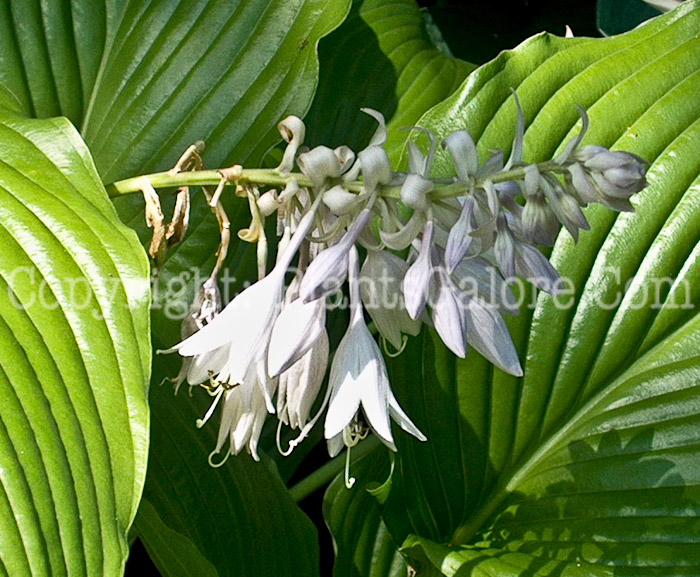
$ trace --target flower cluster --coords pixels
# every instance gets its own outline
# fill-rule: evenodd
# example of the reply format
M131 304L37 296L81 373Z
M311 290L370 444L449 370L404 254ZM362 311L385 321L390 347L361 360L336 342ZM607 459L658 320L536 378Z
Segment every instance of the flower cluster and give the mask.
M228 444L226 456L246 449L257 459L258 440L267 416L276 412L280 423L300 431L287 450L298 444L325 412L324 434L332 456L373 431L388 448L395 449L390 419L419 440L427 439L400 407L391 389L382 352L367 323L367 312L383 344L401 352L409 335L417 335L423 323L433 327L448 348L462 358L471 346L502 370L518 377L523 371L502 315L518 313L508 283L517 274L549 294L557 291L558 274L535 245L552 245L562 224L576 240L579 229L590 228L581 208L595 201L616 210L631 210L629 197L646 186L644 162L633 155L596 146L580 146L588 121L582 109L583 129L556 159L535 165L522 162L523 117L518 104L516 134L508 161L497 151L480 164L475 143L467 130L455 131L442 141L457 176L438 179L430 175L438 143L429 131L417 128L430 144L424 152L412 141L408 141L408 172L393 172L385 149L386 129L382 115L364 108L379 124L368 146L356 154L347 147L302 149L306 127L298 117L288 117L278 125L287 145L278 173L286 183L283 191L251 196L255 221L277 212L279 240L276 263L268 273L263 257L260 278L220 311L211 287L205 287L199 301L207 310L194 309L184 340L170 349L187 358L178 380L194 385L205 382L215 400L200 425L209 419L218 403L223 405L215 456ZM327 296L342 290L347 281L351 322L332 359L325 396L315 416L310 416L321 391L329 360L329 342L326 327Z

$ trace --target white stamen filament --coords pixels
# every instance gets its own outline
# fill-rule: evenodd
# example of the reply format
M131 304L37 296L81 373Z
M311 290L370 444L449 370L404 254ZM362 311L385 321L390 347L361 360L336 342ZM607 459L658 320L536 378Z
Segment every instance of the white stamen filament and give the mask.
M202 428L207 421L209 420L220 400L222 396L226 389L223 386L219 385L218 389L212 394L216 397L210 406L205 415L203 419L197 419L196 424L196 428Z

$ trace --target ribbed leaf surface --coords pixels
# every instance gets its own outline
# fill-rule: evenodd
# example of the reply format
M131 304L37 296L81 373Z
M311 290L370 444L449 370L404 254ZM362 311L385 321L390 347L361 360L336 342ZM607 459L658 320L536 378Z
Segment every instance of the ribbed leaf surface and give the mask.
M330 485L325 493L323 509L324 517L334 538L336 553L333 573L334 577L402 577L406 575L407 568L382 519L377 501L369 491L386 480L390 472L390 466L387 449L381 445L357 463L353 463L350 472L355 481L351 489L347 489L343 475L338 476Z
M122 225L107 197L86 147L73 127L64 119L30 120L3 112L0 121L0 139L3 151L0 172L0 333L3 345L0 349L0 572L11 576L120 575L128 550L126 533L133 520L144 483L148 437L147 385L150 368L148 263L135 234Z
M692 0L674 12L624 36L598 40L537 36L474 73L457 93L420 120L440 137L466 126L477 139L482 156L492 147L508 150L514 131L515 108L509 89L516 89L526 117L525 157L529 162L551 158L578 130L575 103L587 108L592 124L585 142L631 151L650 161L649 186L634 199L636 213L619 215L597 206L586 211L592 227L575 246L568 233L561 234L552 254L553 263L575 288L557 299L523 290L523 311L511 327L526 373L522 380L502 374L471 351L464 362L452 357L432 334L426 334L391 365L400 403L430 440L423 445L402 434L395 475L382 515L397 540L411 532L436 542L468 545L459 553L444 548L442 562L436 562L434 546L411 538L404 548L414 561L425 563L426 555L448 575L700 575L697 544L700 504L698 341L700 206L700 100L700 3ZM441 156L435 173L449 174L450 166Z
M168 576L213 575L237 577L243 575L292 577L318 575L319 557L317 534L313 525L292 500L270 461L257 463L247 455L231 458L221 468L212 468L206 460L216 441L217 425L212 422L200 430L195 428L195 422L206 410L211 399L201 391L192 398L172 395L168 387L154 390L150 405L156 416L151 431L154 450L150 455L148 481L144 495L144 508L140 509L135 525L138 534L161 573Z
M450 57L439 50L429 36L420 10L414 0L364 0L355 2L349 16L340 28L320 43L321 70L320 83L307 118L309 143L332 146L347 145L356 149L364 147L376 128L376 121L359 110L364 107L374 108L385 116L389 127L389 136L386 148L393 160L397 161L408 133L396 129L413 125L422 114L454 92L474 66L464 61Z

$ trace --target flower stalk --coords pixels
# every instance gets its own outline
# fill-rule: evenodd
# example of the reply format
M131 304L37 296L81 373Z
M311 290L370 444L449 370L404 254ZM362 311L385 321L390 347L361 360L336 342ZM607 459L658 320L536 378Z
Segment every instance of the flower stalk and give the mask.
M222 181L222 171L239 166L235 165L226 169L195 170L187 172L174 173L170 171L159 172L125 179L107 185L106 189L110 198L116 198L142 192L143 178L156 190L161 189L179 188L185 186L219 186ZM248 184L284 188L291 182L296 182L300 188L313 186L312 180L300 172L292 172L282 176L273 169L249 169L241 168L237 180L225 181L224 188ZM461 197L469 192L469 184L462 182L457 182L444 178L431 178L434 186L429 195L432 201ZM476 181L475 187L483 186L486 180L496 183L525 179L525 167L518 167ZM568 172L566 168L550 160L535 164L540 172L562 175ZM400 199L401 185L379 185L377 195L384 198ZM366 194L364 182L359 180L342 183L346 191L357 194Z
M522 161L524 118L516 97L516 129L509 159L496 150L480 165L474 141L467 130L456 130L440 143L428 129L417 129L430 142L427 151L408 141L409 172L393 172L385 149L386 125L380 113L363 108L379 124L368 146L356 153L347 146L303 148L306 129L301 119L289 115L278 126L287 146L281 164L274 169L245 169L239 166L204 172L199 156L192 152L195 163L182 161L171 171L114 183L108 190L112 196L140 191L157 205L156 188L202 186L220 224L223 256L230 235L220 199L229 185L250 204L251 224L237 233L240 240L258 245L258 280L222 308L193 304L194 326L183 332L183 341L164 352L178 352L185 364L174 382L205 387L215 399L202 424L221 406L219 436L209 461L225 449L217 464L245 449L258 460L257 445L268 414L277 414L279 451L286 455L303 440L325 412L323 428L331 458L347 447L345 485L352 487L349 450L371 432L389 449L397 451L392 423L420 442L428 439L400 405L392 389L382 350L367 326L367 317L374 319L381 340L402 351L407 335L417 335L423 323L433 327L452 353L463 358L472 347L504 372L520 378L524 372L502 315L512 313L508 286L517 274L551 295L559 291L559 275L535 244L553 245L563 225L576 241L580 231L591 228L581 208L595 202L617 211L634 210L629 198L646 186L644 161L633 154L580 143L589 121L581 108L582 130L555 160L532 164ZM331 362L326 325L327 299L342 292L347 283L351 320ZM277 213L278 256L268 273L265 219ZM430 173L439 143L448 152L456 176L436 179ZM281 425L300 431L285 450L280 447ZM320 397L330 363L329 377L319 410L311 418L310 411ZM219 261L209 283L216 285Z

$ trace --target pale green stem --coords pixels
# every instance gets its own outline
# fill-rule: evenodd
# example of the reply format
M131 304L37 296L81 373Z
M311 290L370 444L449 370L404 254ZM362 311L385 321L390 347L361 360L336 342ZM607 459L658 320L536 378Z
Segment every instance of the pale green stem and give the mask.
M140 192L144 177L155 189L164 188L177 188L183 186L215 186L221 182L222 175L217 169L176 173L164 172L130 178L113 183L106 187L109 196L113 198ZM259 185L284 188L289 181L296 180L300 187L313 187L312 181L300 173L291 173L287 175L281 175L272 169L243 169L238 180L227 183L229 185L252 183ZM470 184L464 182L444 183L444 179L436 179L435 188L430 196L434 200L462 196L470 190ZM474 186L479 187L486 179L496 183L524 179L524 168L518 167L513 169L495 174L476 182ZM537 164L539 172L565 172L566 168L550 161ZM384 197L399 198L400 186L382 186L379 194ZM362 181L354 181L342 184L348 191L359 193L365 191Z
M303 479L298 483L289 489L290 495L295 502L299 502L333 480L338 474L342 473L345 467L346 454L342 453ZM355 463L361 458L365 456L378 446L380 442L377 437L372 435L365 439L352 448L351 459L351 463Z

